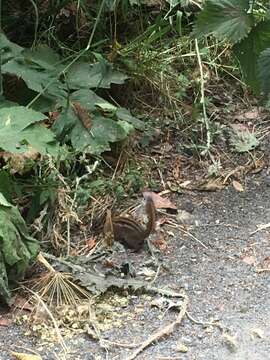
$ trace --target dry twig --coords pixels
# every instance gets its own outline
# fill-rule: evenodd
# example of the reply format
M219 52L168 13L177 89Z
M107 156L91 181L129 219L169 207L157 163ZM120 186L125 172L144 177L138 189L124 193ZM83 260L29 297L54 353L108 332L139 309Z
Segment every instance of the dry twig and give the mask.
M165 327L160 329L149 337L149 338L142 342L142 343L139 348L132 353L126 360L132 360L136 358L138 354L139 354L152 343L155 341L157 341L164 336L166 336L170 334L175 330L176 326L180 325L180 324L186 313L187 309L188 302L188 298L189 297L185 296L180 310L176 320L170 324L166 325Z

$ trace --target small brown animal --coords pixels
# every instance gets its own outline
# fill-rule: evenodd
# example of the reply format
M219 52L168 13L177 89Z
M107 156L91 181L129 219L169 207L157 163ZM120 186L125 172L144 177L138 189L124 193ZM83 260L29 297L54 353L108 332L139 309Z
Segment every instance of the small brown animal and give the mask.
M139 224L135 219L128 218L121 216L117 217L113 217L109 214L107 217L104 227L104 231L105 235L111 232L114 240L119 242L126 247L135 251L139 251L143 246L145 240L155 228L156 215L154 202L150 196L145 196L146 203L145 207L145 211L148 218L148 222L145 228Z

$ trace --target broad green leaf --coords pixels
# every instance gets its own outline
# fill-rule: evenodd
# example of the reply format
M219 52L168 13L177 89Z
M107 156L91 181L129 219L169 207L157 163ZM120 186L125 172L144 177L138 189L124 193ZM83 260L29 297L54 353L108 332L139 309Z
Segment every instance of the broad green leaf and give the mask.
M259 93L260 89L259 72L258 63L259 57L262 51L268 47L270 47L270 21L268 20L260 23L252 29L247 38L243 40L238 44L234 45L233 50L240 63L243 74L246 81L252 88L254 92ZM269 67L268 72L269 74Z
M10 107L18 105L19 104L14 103L16 102L10 101L5 99L3 95L0 95L0 109L6 107Z
M254 22L252 16L248 14L250 4L250 0L206 0L203 9L199 14L195 23L193 35L198 38L212 34L220 40L228 40L232 43L236 43L246 37L251 30Z
M77 62L68 70L67 77L67 81L70 87L74 89L78 89L85 88L89 89L94 88L110 88L112 83L119 84L123 84L128 77L119 71L113 70L112 65L108 62L104 63L99 62L92 65L88 63L82 62Z
M10 299L10 287L15 284L16 281L22 279L27 268L37 255L39 248L38 241L29 236L26 225L17 208L13 206L4 206L0 204L0 299L4 299L7 303Z
M11 202L14 188L14 184L10 174L9 170L5 170L3 169L1 170L0 171L0 193L4 196L7 201ZM3 206L4 204L0 201L0 202Z
M74 148L78 150L83 150L89 153L94 155L98 155L105 151L110 151L110 142L116 142L122 140L126 137L126 133L114 120L106 118L101 116L97 116L92 119L93 125L90 131L88 131L84 128L80 122L72 129L71 134L71 141Z
M70 96L70 100L79 102L84 108L92 112L96 110L101 109L106 112L115 113L117 119L120 120L125 121L133 125L137 130L143 130L145 126L143 122L135 117L131 115L130 111L124 108L118 108L107 101L98 96L91 90L82 89L77 91L76 91Z
M70 95L70 100L74 102L75 101L79 102L84 108L90 111L95 111L97 107L100 104L105 107L106 106L111 107L109 106L113 106L108 102L97 95L91 90L86 89L82 89L72 93L71 97Z
M125 131L126 136L127 136L134 130L134 126L129 123L128 122L119 120L118 122L117 120L117 124Z
M2 66L2 72L5 74L11 74L23 79L29 89L31 89L39 93L43 92L45 88L48 84L52 82L52 84L48 87L44 93L58 98L62 98L66 99L67 95L66 90L66 86L57 79L57 75L54 68L52 67L48 69L49 65L45 67L41 67L39 63L30 60L30 57L21 57L12 59Z
M0 109L0 137L5 128L10 128L14 131L21 131L25 129L30 125L43 120L47 119L47 116L43 114L27 108L22 106L16 106L12 107L4 108Z
M112 104L105 101L101 101L103 102L97 102L95 103L96 107L101 109L102 111L107 112L115 113L117 109L117 107L113 105Z
M75 115L73 110L74 109L70 108L68 110L64 109L57 118L52 127L52 131L53 131L60 142L68 142L71 140L70 137L70 133L72 129L76 124L79 120Z
M6 199L2 193L0 191L0 206L3 206L8 207L12 206Z
M53 129L60 140L65 141L65 142L70 141L73 147L77 150L86 151L92 154L98 155L105 151L110 150L110 143L116 142L126 138L126 130L120 125L112 119L91 113L91 129L86 129L80 120L75 114L73 110L70 109L62 113L57 119L53 127Z
M55 71L57 63L59 62L60 58L58 54L52 49L46 45L41 45L39 46L33 50L25 49L23 53L24 56L27 61L31 63L35 63L40 66L40 67L51 71Z
M57 147L55 143L55 139L53 133L42 125L37 123L38 122L46 119L46 116L33 110L20 106L16 106L14 107L4 108L0 109L0 149L14 153L22 153L29 150L30 147L33 148L43 154L49 153L56 156L57 151Z
M129 123L133 125L133 127L139 130L144 130L145 127L143 122L135 117L131 115L130 111L124 108L118 108L116 112L116 115L118 119Z
M270 93L270 47L266 49L260 54L258 65L259 67L259 75L261 86L262 91L267 95Z
M3 64L7 61L19 55L23 50L23 48L14 43L10 42L4 34L0 32L0 49L2 62Z
M4 65L3 64L2 70L4 74L11 74L23 79L29 88L38 92L42 92L44 88L52 79L49 73L41 69L37 66L33 67L22 58L16 58L18 59L13 59L8 62Z

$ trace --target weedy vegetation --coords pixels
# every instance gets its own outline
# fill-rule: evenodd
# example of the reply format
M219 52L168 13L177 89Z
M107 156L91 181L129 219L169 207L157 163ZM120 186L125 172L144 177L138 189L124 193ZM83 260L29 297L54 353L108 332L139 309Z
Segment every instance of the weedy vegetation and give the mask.
M94 262L97 255L104 256L96 235L100 233L106 210L133 198L146 187L156 190L173 190L176 186L169 177L169 167L177 169L168 159L172 146L175 154L207 164L206 176L216 178L221 175L220 144L229 144L228 153L246 154L256 167L255 149L259 147L261 134L251 127L230 127L231 108L238 102L247 102L251 92L258 97L265 108L269 109L270 77L270 10L268 1L230 0L191 1L187 0L126 0L76 1L66 0L20 1L1 2L0 64L0 297L6 302L10 301L14 284L24 276L26 270L35 260L40 250L48 254L47 261L58 261L58 270L48 268L38 289L39 295L51 302L55 296L58 305L64 299L77 299L75 293L84 294L83 287L99 295L112 286L125 287L121 279L106 281L90 270L87 275L82 276L80 256L87 255ZM138 288L145 286L134 281L129 281L128 286ZM72 285L70 273L77 282ZM56 259L59 254L64 260Z

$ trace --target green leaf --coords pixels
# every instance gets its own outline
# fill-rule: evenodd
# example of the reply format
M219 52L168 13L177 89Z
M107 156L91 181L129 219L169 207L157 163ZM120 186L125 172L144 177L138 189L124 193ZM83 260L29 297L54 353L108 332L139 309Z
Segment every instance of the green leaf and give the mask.
M66 99L67 97L67 90L65 85L58 80L58 74L61 70L54 66L54 64L58 59L57 55L53 51L46 47L41 47L36 50L26 50L18 57L12 59L2 66L2 72L5 74L11 74L23 79L29 89L33 90L40 93L51 83L44 93L46 95L50 95L54 97Z
M16 102L10 101L5 99L3 95L0 95L0 109L6 107L10 107L18 105L19 104L14 103Z
M102 98L98 96L91 90L82 89L77 91L76 91L70 96L70 100L74 102L75 101L80 103L83 107L91 112L93 112L98 109L102 109L103 111L108 112L115 113L117 119L120 120L125 121L133 125L136 129L140 130L144 130L145 125L142 121L131 115L130 111L125 108L118 108Z
M97 106L104 107L106 106L111 107L112 105L108 102L102 98L97 95L91 90L86 89L82 89L77 91L76 91L70 96L70 100L74 102L78 102L86 109L92 112L96 110Z
M122 140L126 138L126 133L121 126L111 119L100 116L93 117L93 124L90 132L83 128L81 124L74 127L71 133L71 139L73 146L77 149L84 149L89 153L98 155L105 151L110 151L110 142L113 143Z
M35 149L41 153L44 154L50 153L52 155L56 155L58 149L55 143L55 139L53 133L42 125L37 123L38 122L46 119L46 116L40 113L22 106L16 106L14 107L4 108L0 109L0 149L14 153L22 153L29 150L30 147Z
M2 206L0 202L0 298L5 300L7 303L10 299L10 293L9 288L17 281L23 278L25 272L30 263L35 259L39 250L39 245L36 239L29 236L26 225L17 208L9 204L9 206Z
M260 54L258 65L259 69L259 75L262 92L263 91L267 96L270 92L270 47L266 49Z
M7 170L2 169L1 171L0 169L0 193L4 196L6 200L10 202L12 198L12 194L14 187L13 181L11 177L10 172ZM0 201L0 205L4 205L3 201Z
M126 130L114 120L109 118L94 114L91 114L91 129L86 129L80 120L75 114L73 110L71 109L60 114L55 123L53 129L61 140L66 142L70 141L73 147L77 150L84 151L97 155L101 154L102 152L110 150L110 143L120 141L126 138Z
M10 42L4 34L0 32L0 49L2 62L3 64L9 60L19 55L20 55L23 50L23 48L14 43Z
M144 130L145 127L143 122L135 117L131 115L130 111L124 108L120 108L116 110L116 115L118 119L129 123L133 125L134 127L135 128L139 130Z
M110 88L112 83L119 84L123 84L128 77L119 71L113 70L112 65L108 62L99 62L92 65L88 63L78 62L68 69L67 77L67 81L70 87L74 89L78 89L85 88L89 89L94 88Z
M33 50L25 49L23 53L24 56L27 62L34 63L40 66L41 68L46 69L51 71L55 71L60 59L59 55L52 49L46 45L39 45L38 47Z
M0 191L0 206L3 206L8 207L12 206L6 199L2 193Z
M52 80L49 73L37 68L31 67L31 65L26 63L23 58L16 58L18 59L13 59L6 63L2 68L2 72L5 74L11 74L23 79L29 88L38 92L42 92L44 87L48 82Z
M240 63L244 78L249 86L251 86L255 93L259 93L260 89L259 72L259 67L258 62L261 52L270 46L270 20L259 23L256 27L254 27L246 39L242 40L239 44L234 45L233 50ZM265 72L262 73L264 77L268 71L269 74L269 67L265 68Z
M251 30L254 22L252 16L248 12L250 5L249 6L250 0L207 0L204 5L203 9L199 14L194 27L194 36L198 38L212 34L220 40L228 40L232 43L235 43L245 38Z
M97 102L95 103L96 107L101 109L102 111L107 112L115 113L117 109L117 107L110 103L104 100L105 101L99 102Z
M129 122L128 124L128 122L119 120L118 122L117 120L117 124L125 131L126 137L134 130L133 124L132 126Z
M58 138L62 142L70 142L75 149L88 152L92 154L101 154L102 152L110 150L110 143L120 141L126 138L134 128L144 130L144 123L131 115L129 111L123 108L118 108L95 94L92 90L83 89L76 91L69 97L72 102L79 102L84 109L89 111L89 115L91 120L91 129L86 129L79 118L75 114L71 108L62 112L55 122L52 128ZM101 116L100 111L107 113L108 117Z

